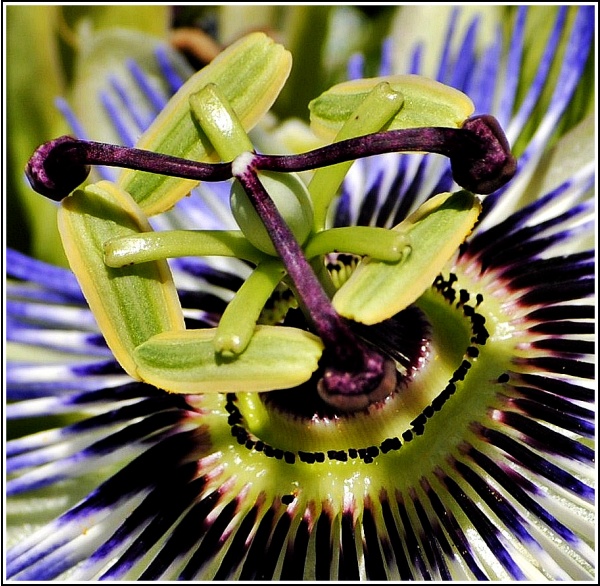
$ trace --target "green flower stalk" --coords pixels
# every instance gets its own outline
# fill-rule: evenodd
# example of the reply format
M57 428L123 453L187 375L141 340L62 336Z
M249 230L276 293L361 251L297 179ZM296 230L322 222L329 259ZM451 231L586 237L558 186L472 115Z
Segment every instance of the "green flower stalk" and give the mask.
M175 92L169 101L157 95L134 64L130 72L157 107L156 119L123 146L67 136L42 145L26 169L33 188L59 202L59 227L71 270L56 268L9 250L7 341L14 347L46 347L57 355L54 364L11 359L7 365L9 421L45 414L70 415L65 423L11 440L7 446L9 527L29 520L18 504L66 494L71 500L7 552L7 575L14 580L84 579L139 580L370 580L593 579L594 427L593 396L594 254L586 249L593 226L594 165L579 158L561 170L546 163L569 158L572 143L588 135L583 124L562 137L554 134L585 74L593 36L592 8L559 9L532 83L517 78L528 10L518 9L505 44L500 34L481 54L472 49L478 24L468 29L455 54L453 20L440 58L439 82L421 78L418 49L407 75L392 75L390 53L384 53L379 77L364 79L358 61L352 63L351 79L315 96L309 107L312 127L323 143L283 155L268 146L270 132L260 127L260 150L253 145L253 128L274 104L290 70L290 53L259 32L242 38L181 85L168 53L159 50L158 59ZM546 85L556 47L562 48L553 90L535 129L525 125ZM118 128L136 103L120 93L121 108L109 108ZM515 161L509 145L521 144ZM515 103L519 83L526 97Z

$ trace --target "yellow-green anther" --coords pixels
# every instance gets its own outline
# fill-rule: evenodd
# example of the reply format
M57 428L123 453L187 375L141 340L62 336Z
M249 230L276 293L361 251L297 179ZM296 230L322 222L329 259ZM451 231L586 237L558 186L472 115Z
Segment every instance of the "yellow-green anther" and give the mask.
M218 86L212 83L190 96L189 100L193 116L198 120L203 131L218 154L223 161L233 161L240 153L253 151L254 147L231 105Z
M257 322L265 304L284 275L285 270L281 262L275 259L270 259L258 265L242 285L226 308L219 322L214 339L215 350L225 355L236 355L241 353L246 349L255 330Z
M120 267L168 258L175 258L189 256L199 256L203 257L214 256L236 257L257 264L268 257L249 243L241 231L209 230L200 231L184 230L167 231L146 233L112 239L104 243L105 263L111 267Z
M117 269L106 266L104 262L104 242L114 238L126 237L152 230L145 216L133 199L124 191L111 182L103 181L77 191L62 201L58 216L59 228L66 254L100 329L115 357L128 374L136 378L136 367L133 352L138 345L160 332L184 329L183 315L176 289L167 263L163 260Z
M397 114L403 108L404 100L402 93L395 90L385 81L362 93L354 108L339 127L335 135L335 142L379 131L386 127L391 118ZM314 213L314 231L317 232L325 228L327 212L331 202L353 162L351 161L327 167L317 169L308 185L308 189L313 201Z
M311 333L294 328L258 325L244 353L229 358L214 351L215 329L190 330L158 334L136 348L134 354L138 378L148 383L171 392L193 394L212 392L262 392L293 387L309 380L316 369L323 350L321 339Z
M246 130L251 129L269 109L275 100L288 77L291 66L291 54L263 33L251 33L230 46L209 64L189 79L180 89L136 144L138 148L197 161L211 161L213 156L213 149L206 135L200 131L190 109L189 97L210 83L217 84ZM118 185L131 194L148 216L168 210L196 185L197 181L157 175L139 171L125 170L118 179Z
M329 140L333 139L371 90L384 81L388 83L394 91L400 92L404 98L403 106L384 128L384 130L425 127L459 127L474 112L474 106L471 100L462 92L434 80L416 75L397 75L393 76L354 80L337 84L319 96L309 104L312 130L318 135Z
M399 263L386 263L370 259L363 260L345 284L341 287L333 298L333 306L343 316L368 325L378 323L391 317L412 303L428 288L474 227L482 207L477 197L465 190L451 194L447 193L440 194L429 200L394 229L406 235L412 245Z
M400 260L406 248L410 244L406 234L400 232L376 227L358 226L334 228L319 232L310 239L304 250L306 257L310 259L317 256L333 252L342 252L362 256L369 256L385 262L396 262Z

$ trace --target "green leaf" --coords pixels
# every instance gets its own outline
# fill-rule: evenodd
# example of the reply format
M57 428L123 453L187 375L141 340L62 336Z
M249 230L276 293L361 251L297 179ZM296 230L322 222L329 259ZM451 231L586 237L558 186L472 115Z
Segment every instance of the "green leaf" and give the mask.
M191 113L189 97L208 84L215 83L227 99L246 130L251 129L270 108L286 80L291 68L291 54L263 33L252 33L231 46L186 82L135 145L139 148L199 161L213 161L213 147ZM132 195L147 215L152 215L168 210L199 182L125 169L118 179L118 185Z
M307 381L316 369L323 349L321 340L312 334L298 329L276 326L257 326L244 352L236 357L223 356L215 351L214 343L215 329L189 330L178 332L167 332L154 336L135 350L135 360L138 366L138 377L144 381L171 392L194 394L209 392L261 392L293 387Z
M590 115L558 140L554 147L545 154L532 179L526 192L526 196L532 201L555 188L575 175L580 170L593 163L597 155L596 151L597 141L595 126L595 115Z
M274 108L279 118L294 118L307 119L306 104L315 96L328 87L325 55L330 24L330 15L334 9L330 6L305 4L303 5L288 5L279 8L282 13L279 25L285 44L294 56L294 67L286 84L276 102Z
M407 240L409 248L398 263L387 263L366 259L361 262L348 280L333 297L334 308L344 317L370 325L388 319L415 301L432 282L472 230L482 207L476 196L466 191L460 191L453 194L446 193L440 194L429 200L393 230L403 232Z
M309 103L311 118L311 127L316 134L326 139L332 140L370 91L381 82L388 82L392 90L402 93L404 100L403 106L382 130L423 127L459 127L474 112L474 106L470 99L460 91L428 78L416 75L397 75L349 81L334 86Z
M128 374L136 378L136 366L133 359L133 350L148 338L166 330L184 330L183 315L176 290L166 261L156 261L120 268L108 268L104 262L104 243L111 238L129 236L142 232L150 232L151 228L142 212L129 195L110 182L104 181L75 192L63 201L58 216L59 228L68 260L102 332L115 357Z

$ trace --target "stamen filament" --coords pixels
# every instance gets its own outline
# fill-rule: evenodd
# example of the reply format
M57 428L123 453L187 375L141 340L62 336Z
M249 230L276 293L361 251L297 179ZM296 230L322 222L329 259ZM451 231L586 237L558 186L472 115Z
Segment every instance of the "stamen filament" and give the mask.
M411 245L406 235L399 232L377 227L365 226L344 227L334 228L318 232L311 237L304 250L306 257L311 258L334 252L341 252L361 256L368 256L384 262L397 262L401 260L406 248Z
M398 112L404 104L404 97L400 92L394 91L388 82L381 82L368 93L353 113L344 123L335 138L335 142L339 142L382 130L386 125ZM313 231L317 233L325 228L328 210L353 162L351 161L317 169L308 184L308 189L313 202L314 214Z
M268 258L249 243L241 231L225 230L172 230L168 231L142 233L131 236L111 239L104 243L104 258L106 265L115 268L152 261L189 256L220 256L240 258L256 264Z
M227 355L238 355L245 350L252 337L262 310L271 295L285 274L285 270L280 260L272 258L259 264L244 282L233 298L226 307L219 321L213 342L217 352Z

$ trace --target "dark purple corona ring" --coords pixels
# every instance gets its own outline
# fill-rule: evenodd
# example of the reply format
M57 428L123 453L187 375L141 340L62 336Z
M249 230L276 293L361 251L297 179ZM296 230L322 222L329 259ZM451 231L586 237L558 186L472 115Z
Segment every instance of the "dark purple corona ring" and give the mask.
M503 131L495 118L489 115L470 117L460 129L442 127L403 129L371 134L339 142L298 155L281 156L256 154L252 163L254 169L284 172L304 171L379 154L391 152L412 151L437 153L447 156L451 162L454 179L462 187L477 194L489 194L501 187L513 177L516 170L516 163ZM26 174L34 191L58 202L67 196L87 178L91 165L106 165L201 181L223 181L232 177L231 163L200 163L153 152L101 143L84 141L64 136L39 146L27 164Z
M342 411L358 411L389 396L397 386L397 375L395 365L355 335L348 322L335 311L329 298L304 255L300 245L259 179L257 171L298 172L388 152L407 151L431 152L449 157L454 178L461 187L477 193L488 194L499 188L512 178L516 170L516 162L510 151L507 139L495 118L488 116L478 116L467 120L461 128L415 128L376 133L338 142L300 155L282 156L248 153L232 162L212 164L200 163L148 151L62 137L41 146L30 159L26 172L32 187L41 194L58 201L67 196L87 178L91 165L98 164L120 167L201 181L222 181L235 177L243 187L266 229L294 287L296 295L313 329L326 347L322 359L323 375L317 386L319 394L328 404Z

